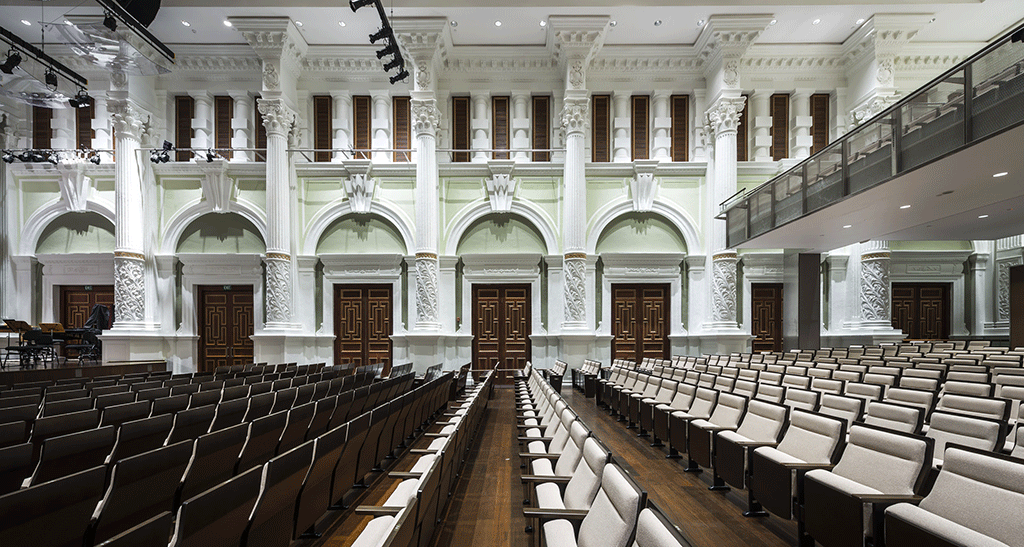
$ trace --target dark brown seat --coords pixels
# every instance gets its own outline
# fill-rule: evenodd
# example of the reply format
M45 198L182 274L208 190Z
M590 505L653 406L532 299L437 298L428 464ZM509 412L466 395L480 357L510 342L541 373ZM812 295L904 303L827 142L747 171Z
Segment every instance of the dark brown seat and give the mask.
M354 486L361 477L356 475L358 459L370 425L371 413L366 413L352 420L349 424L347 440L334 472L331 491L331 504L337 504L342 503L345 493Z
M138 401L115 405L103 408L100 426L112 425L119 426L124 423L149 417L150 413L151 405L150 401Z
M111 406L131 403L136 401L137 395L135 392L127 391L125 392L108 394L99 396L95 398L95 408L102 410Z
M106 471L104 467L96 467L72 475L0 496L0 515L5 515L3 526L0 526L0 545L15 546L81 547L94 509L103 494Z
M126 385L107 385L109 386L93 387L89 393L95 398L118 393L126 393L130 391L130 386Z
M234 476L235 469L249 432L249 424L239 424L216 432L205 434L196 439L193 457L183 478L181 499L188 499Z
M170 512L164 512L102 543L96 544L97 547L150 547L156 545L165 545L170 535L174 515Z
M250 386L246 385L238 385L231 387L225 387L222 393L221 402L225 402L249 397Z
M42 399L39 393L16 396L10 396L0 397L0 409L4 409L28 405L38 407Z
M242 451L237 466L236 473L242 473L253 467L262 465L275 456L280 437L287 422L287 412L278 412L253 421L250 425L248 438Z
M6 423L0 423L0 448L11 446L23 443L28 439L28 423L24 420L19 420Z
M314 442L307 442L272 459L266 464L263 487L259 500L254 510L243 543L246 547L272 547L289 545L294 535L296 506L299 493L312 462L314 451Z
M350 420L349 415L351 409L353 405L355 393L353 390L348 390L337 395L337 403L334 412L328 425L328 430L334 429Z
M172 444L184 440L188 440L195 439L208 432L216 413L217 405L209 405L178 412L174 417L174 424L166 444Z
M203 391L201 391L191 394L188 408L192 409L211 405L215 405L220 402L221 396L221 391L217 390Z
M141 390L137 390L137 400L141 401L143 400L147 400L151 401L160 398L170 396L170 388L160 387L156 387L154 388Z
M122 533L163 512L169 512L175 510L175 495L193 452L193 442L183 441L176 444L160 448L117 461L113 467L109 487L96 512L98 516L94 523L94 543L100 543ZM168 541L169 524L162 541Z
M315 411L306 434L305 440L312 440L326 432L337 403L337 396L331 396L315 401Z
M87 469L105 464L114 447L116 436L116 426L107 426L61 436L48 438L42 444L39 460L30 484L37 484L73 474Z
M307 403L294 407L288 411L288 421L284 430L282 433L277 453L282 454L290 450L303 443L310 424L315 412L315 403Z
M94 409L40 418L35 422L31 436L30 441L34 446L33 461L37 460L41 446L46 439L95 428L99 421L99 411Z
M236 425L241 424L249 406L249 400L244 398L224 402L218 405L215 417L210 427L211 432L227 428Z
M171 543L171 547L214 546L230 546L239 545L260 492L262 467L254 467L240 475L182 503L178 511L174 535Z
M316 390L315 384L308 384L308 383L299 387L296 393L296 398L292 405L295 406L308 403L313 401L313 396Z
M295 400L297 394L298 388L287 388L276 392L275 402L271 410L271 414L278 412L291 409Z
M248 408L242 422L251 422L270 414L276 397L276 393L272 392L250 395Z
M171 387L171 395L193 394L199 391L199 384L186 383L188 384L175 385Z
M90 396L89 391L76 386L71 389L57 390L54 388L48 388L44 398L46 402L50 402L63 401L71 399L77 399Z
M29 442L0 449L0 496L18 490L25 479L33 473L34 462L32 458L33 446Z
M162 415L123 423L118 432L118 439L111 461L117 461L161 447L171 431L174 418L170 415Z
M94 408L94 400L90 397L84 397L54 401L48 399L44 400L42 407L42 416L52 416L85 410Z
M295 536L305 533L316 534L315 527L316 523L327 511L331 502L331 489L334 473L345 445L349 427L347 423L339 427L329 431L315 438L313 463L302 487L297 502Z
M188 408L190 397L188 394L179 394L153 400L152 406L151 415L156 416L166 414L175 414Z

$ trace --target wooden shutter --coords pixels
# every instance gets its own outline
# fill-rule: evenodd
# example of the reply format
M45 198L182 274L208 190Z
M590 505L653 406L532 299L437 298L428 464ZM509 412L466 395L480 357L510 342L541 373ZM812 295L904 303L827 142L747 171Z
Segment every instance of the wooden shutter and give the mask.
M370 149L372 145L371 134L372 100L371 96L353 96L353 128L354 132L353 139L354 148L362 152L356 152L354 157L358 159L370 159L370 154L366 151Z
M95 132L92 127L92 123L95 113L93 103L87 106L76 109L76 148L80 150L88 149L92 149L92 141L95 137Z
M492 135L493 137L492 148L496 150L501 149L510 149L510 143L509 96L496 96L492 98ZM493 159L507 159L510 157L508 152L493 152Z
M332 96L313 96L314 129L314 147L317 151L314 154L314 162L329 162L332 158L332 153L328 150L332 148Z
M671 114L671 155L672 161L688 161L688 123L689 119L688 108L688 95L674 95L670 98Z
M194 114L194 100L189 96L177 96L175 99L175 146L178 150L175 154L175 161L189 161L192 156L192 152L181 150L191 148L192 130L191 125Z
M593 132L592 141L592 162L609 162L611 158L610 141L610 111L611 95L593 95L592 100L593 109L592 118L592 128Z
M772 119L771 133L772 141L771 151L773 160L778 160L788 158L789 144L789 137L788 133L789 123L789 94L773 94L770 99L770 115Z
M214 146L219 154L225 158L230 160L232 158L231 145L231 140L233 131L231 125L234 107L234 100L229 96L214 96Z
M533 103L532 114L533 123L532 132L532 142L531 147L535 149L550 149L550 100L548 96L532 96ZM550 152L533 152L533 161L537 162L542 161L550 161Z
M749 101L749 97L745 97L744 104L738 119L737 134L737 161L748 161L748 128L747 117ZM714 135L707 135L708 141L713 143Z
M649 159L649 114L650 100L649 96L631 96L631 142L632 160Z
M411 106L410 97L394 97L392 106L393 116L393 148L397 150L411 150L412 146L411 137ZM393 161L398 162L407 162L411 161L411 152L405 151L399 152L395 151L393 155Z
M452 148L456 150L470 150L470 97L452 97ZM470 161L470 152L455 152L453 155L453 162L466 162Z
M257 150L254 154L255 161L266 161L267 135L263 117L257 106L255 109L255 132L254 145ZM260 97L256 96L254 101L254 105L258 105Z
M34 106L32 112L33 116L32 135L32 148L39 150L51 149L52 132L51 123L53 113L51 109L43 107Z
M812 125L811 129L812 137L812 155L826 147L829 143L829 106L830 98L829 94L814 94L810 97L811 105Z

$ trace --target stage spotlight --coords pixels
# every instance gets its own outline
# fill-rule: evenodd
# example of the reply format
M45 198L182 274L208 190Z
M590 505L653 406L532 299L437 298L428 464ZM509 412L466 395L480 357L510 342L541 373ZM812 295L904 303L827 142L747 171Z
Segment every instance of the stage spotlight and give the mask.
M160 153L160 162L162 163L166 163L170 161L170 157L168 152L164 151Z
M352 10L354 12L363 7L374 4L375 0L350 0L350 7Z
M377 58L380 59L386 56L395 54L397 51L397 46L393 43L391 43L382 49L377 51L376 54Z
M396 57L389 62L384 65L383 69L387 72L402 65L402 61Z
M74 98L69 99L69 105L74 108L80 108L87 107L93 104L93 98L87 94L84 88L80 89Z
M405 79L409 77L409 72L403 69L402 71L395 75L389 78L389 82L393 85L397 82Z
M9 51L6 61L0 66L0 72L8 74L13 74L13 69L21 63L22 58L18 52L13 49Z
M36 163L41 163L47 160L47 156L42 153L43 152L37 151L32 151L31 153L32 157L32 161Z
M103 25L112 32L116 31L117 27L117 22L111 13L106 13L103 21Z
M391 32L391 28L386 24L376 32L368 36L371 44L375 43L383 39L388 37ZM377 57L380 58L380 56Z
M94 152L89 158L88 161L94 164L95 165L100 165L101 161L100 155Z
M46 157L46 161L47 161L53 165L57 165L59 163L60 159L58 154L53 152L50 152Z
M13 163L16 159L15 155L9 150L4 150L2 157L3 162L8 164Z
M45 84L52 90L56 90L58 83L58 79L57 75L54 70L51 68L46 71L44 78Z
M1024 29L1020 29L1011 35L1011 42L1024 42Z
M26 150L19 154L16 158L23 162L28 163L34 161L34 155L30 151Z
M210 150L208 150L205 154L206 161L209 163L213 162L217 157L217 155Z
M169 141L165 140L162 144L162 150L166 152L168 152L174 150L174 144Z

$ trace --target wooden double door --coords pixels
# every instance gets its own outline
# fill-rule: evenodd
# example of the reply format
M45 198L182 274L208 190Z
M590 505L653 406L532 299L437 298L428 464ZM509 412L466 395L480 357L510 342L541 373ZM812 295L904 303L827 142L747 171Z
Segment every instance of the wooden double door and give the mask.
M198 286L199 314L199 361L197 369L201 372L210 372L221 366L247 365L254 362L254 345L251 337L254 333L254 310L253 287L249 285Z
M892 327L901 330L907 339L922 340L945 340L949 338L951 321L950 284L944 283L892 283Z
M669 339L670 325L669 302L670 284L613 284L611 288L612 296L612 355L614 359L622 359L637 361L645 358L670 359L671 349Z
M521 369L531 358L531 289L529 284L512 284L488 285L474 284L472 288L472 301L473 325L472 370L485 370L493 368L496 362L503 369Z
M78 328L83 328L95 305L105 305L109 310L112 323L114 316L114 285L84 285L82 286L61 286L59 290L60 312L58 319L65 329Z
M751 285L751 319L753 340L752 345L753 352L776 351L783 351L783 283L758 283Z
M392 343L391 336L393 331L392 304L392 285L353 285L335 284L334 292L335 365L350 365L354 367L385 362L384 373L389 373L392 357Z

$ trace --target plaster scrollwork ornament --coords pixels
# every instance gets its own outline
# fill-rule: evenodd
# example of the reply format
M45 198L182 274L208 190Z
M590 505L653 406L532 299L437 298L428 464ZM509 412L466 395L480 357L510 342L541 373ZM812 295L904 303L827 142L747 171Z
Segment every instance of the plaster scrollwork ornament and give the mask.
M141 138L142 131L146 123L140 111L125 99L110 99L107 105L108 109L111 113L111 125L118 137L129 137L137 140Z
M716 102L707 112L707 118L710 125L710 129L716 137L729 133L736 133L739 123L739 119L745 103L745 97L740 97L736 98L723 98Z
M344 185L346 193L350 203L351 210L355 213L369 213L371 209L374 195L377 183L377 180L364 174L354 174L344 180Z
M142 322L145 318L144 289L144 265L141 255L125 256L121 253L115 253L114 268L115 283L114 284L116 322Z
M411 101L411 114L413 123L414 131L417 136L424 135L436 136L438 127L440 122L441 113L436 106L436 100L432 99L417 99Z
M894 87L894 75L895 71L893 58L883 58L878 61L878 67L876 73L876 79L880 87Z
M714 322L735 322L737 317L736 310L736 285L738 256L734 253L728 252L719 254L713 257L712 266L712 317Z
M124 71L120 70L112 70L110 74L110 81L113 88L118 89L123 89L127 87L128 83L127 75Z
M427 89L431 86L432 76L430 66L425 62L421 62L416 67L416 87L419 89Z
M896 94L877 96L868 103L852 111L849 116L851 130L868 120L897 102L900 97L900 93L894 93Z
M586 280L585 271L586 262L585 258L568 258L564 258L564 276L565 320L569 322L582 322L586 320L585 294L585 284Z
M515 193L517 186L517 179L512 178L509 174L495 174L490 178L484 180L485 188L488 195L492 213L506 213L510 212Z
M1006 261L998 262L997 281L997 321L1004 322L1010 320L1010 268L1015 265L1012 261Z
M266 260L267 306L267 314L268 322L285 323L289 322L291 315L290 303L291 299L291 288L290 261L286 259L268 258Z
M863 321L877 321L887 323L891 321L891 310L890 257L888 252L881 252L863 255L861 265L861 285L860 290L861 314Z
M571 90L572 89L583 89L585 83L584 64L582 60L576 60L571 63L568 72L568 77Z
M264 100L262 99L258 101L258 107L259 111L263 117L263 122L267 131L268 137L272 135L281 136L287 136L294 124L296 119L295 113L279 99Z
M436 257L416 256L416 276L417 290L416 294L418 322L423 323L438 323L438 269Z
M268 63L264 65L263 72L263 84L265 90L275 90L279 89L280 83L280 78L276 69L273 64Z
M737 88L739 84L739 64L738 60L730 60L725 63L723 74L723 82L727 88Z
M590 120L589 113L589 98L575 99L570 99L565 99L563 108L560 115L561 125L567 137L574 133L585 133L588 129Z

